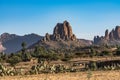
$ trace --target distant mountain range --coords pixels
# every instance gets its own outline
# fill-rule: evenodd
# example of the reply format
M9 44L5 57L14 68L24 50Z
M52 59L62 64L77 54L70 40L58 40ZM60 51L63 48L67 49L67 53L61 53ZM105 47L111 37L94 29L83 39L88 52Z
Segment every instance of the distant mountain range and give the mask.
M28 47L35 43L41 39L43 38L43 37L33 33L34 34L23 35L25 36L20 36L15 34L3 33L2 35L1 33L0 40L1 44L2 42L1 47L2 45L5 49L4 52L7 53L14 53L20 50L21 50L22 46L21 48L21 43L24 42L26 42L27 46Z

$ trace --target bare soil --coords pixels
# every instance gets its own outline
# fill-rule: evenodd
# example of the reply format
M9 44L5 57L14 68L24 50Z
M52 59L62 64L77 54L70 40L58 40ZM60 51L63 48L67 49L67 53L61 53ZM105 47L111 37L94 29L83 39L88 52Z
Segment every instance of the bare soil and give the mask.
M89 72L84 72L70 73L66 73L52 74L45 74L33 75L29 75L25 76L27 75L21 76L12 76L0 77L0 80L120 80L120 70L117 70L113 71L91 71L89 75ZM87 77L90 76L90 78Z

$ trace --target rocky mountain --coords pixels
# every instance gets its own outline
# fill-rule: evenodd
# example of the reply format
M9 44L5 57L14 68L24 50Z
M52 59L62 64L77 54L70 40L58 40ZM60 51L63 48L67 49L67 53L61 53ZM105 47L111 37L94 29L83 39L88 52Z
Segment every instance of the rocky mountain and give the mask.
M114 30L113 28L109 33L108 28L105 32L105 35L100 37L101 36L95 36L94 39L94 44L102 44L115 45L120 45L120 26L116 26Z
M0 38L0 42L6 42L7 41L15 38L19 36L15 34L4 33L2 34L1 34Z
M74 47L85 46L90 45L93 43L91 41L82 39L77 39L75 34L73 34L72 28L69 22L67 21L62 22L64 23L57 23L54 29L53 30L53 34L46 33L45 37L41 40L39 41L35 44L30 47L30 48L34 48L35 45L40 45L41 47L41 45L46 47L49 48L54 48L52 49L59 48L69 48Z
M48 41L53 40L54 41L65 40L69 40L73 41L76 40L76 36L74 35L72 31L72 27L70 26L69 22L65 21L62 23L57 23L57 24L54 29L53 32L53 34L51 35L47 33L46 34L43 40L44 41Z
M13 53L19 51L21 48L21 44L22 42L26 42L28 48L28 46L30 46L38 41L43 38L43 37L36 34L30 34L22 36L17 35L15 34L3 33L3 35L2 33L0 37L0 41L2 44L0 45L5 47L5 48L4 52L7 53Z

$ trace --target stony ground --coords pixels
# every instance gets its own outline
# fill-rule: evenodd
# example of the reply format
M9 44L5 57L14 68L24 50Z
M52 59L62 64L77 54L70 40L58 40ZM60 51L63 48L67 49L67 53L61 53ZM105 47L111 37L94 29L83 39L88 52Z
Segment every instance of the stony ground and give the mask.
M120 80L120 70L115 70L117 71L99 71L85 72L70 73L66 73L52 74L43 74L35 75L21 76L12 76L0 77L0 80ZM87 78L90 77L90 79Z

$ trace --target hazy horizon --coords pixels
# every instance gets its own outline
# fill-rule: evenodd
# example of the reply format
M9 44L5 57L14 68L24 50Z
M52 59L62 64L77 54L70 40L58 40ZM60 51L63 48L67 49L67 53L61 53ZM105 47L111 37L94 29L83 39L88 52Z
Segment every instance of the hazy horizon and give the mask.
M120 1L118 0L0 0L0 34L4 33L4 32L21 35L27 34L34 33L44 36L46 32L47 33L51 34L53 33L53 29L57 23L61 23L66 20L69 22L72 27L73 31L73 33L78 37L76 38L87 39L92 40L95 35L100 35L100 36L104 35L104 32L106 29L113 30L111 29L116 27L114 26L120 25L120 15L119 17L120 11Z

